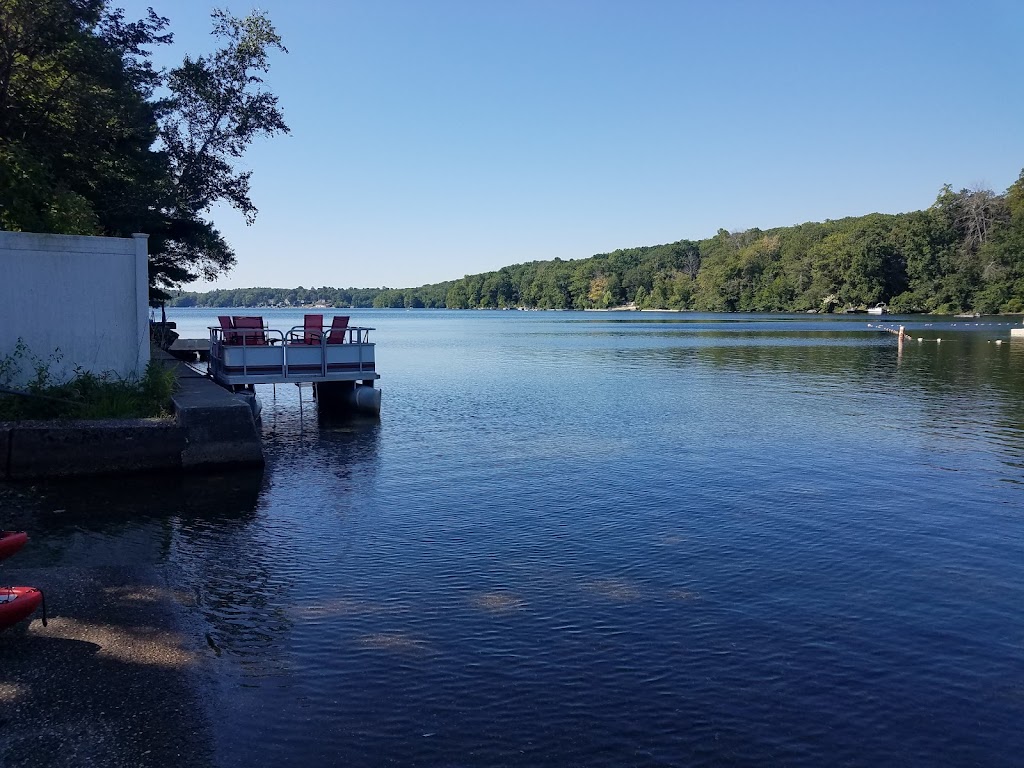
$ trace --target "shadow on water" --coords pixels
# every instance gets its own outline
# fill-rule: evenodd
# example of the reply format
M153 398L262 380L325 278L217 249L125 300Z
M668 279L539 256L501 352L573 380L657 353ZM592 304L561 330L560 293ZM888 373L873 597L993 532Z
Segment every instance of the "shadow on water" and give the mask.
M970 334L948 335L938 344L934 337L925 337L923 342L908 341L902 354L898 353L895 337L873 335L867 339L862 335L781 334L789 343L770 343L773 334L760 334L745 343L741 340L736 345L720 345L673 347L665 350L669 358L685 363L694 354L713 365L738 369L835 376L858 383L900 374L902 383L927 387L952 386L967 389L995 386L1016 397L1024 391L1024 383L1016 373L1024 359L1024 344L995 344L992 339ZM821 338L818 343L798 343L815 337Z
M153 519L172 516L188 518L197 516L234 517L250 515L255 508L264 477L263 468L237 468L214 473L131 474L112 476L69 478L5 484L6 507L15 499L29 512L40 516L38 522L47 529L57 530L73 525L97 529L143 519Z
M193 765L209 764L211 747L190 680L198 665L201 637L190 618L194 592L174 564L182 536L194 529L241 530L253 523L264 478L262 469L196 475L162 474L73 479L0 485L0 526L28 530L31 543L3 566L4 581L34 585L45 590L49 623L43 628L38 616L5 631L0 639L4 663L0 672L0 709L7 709L2 722L11 738L0 739L0 763L6 766L111 764L174 765L186 750Z
M166 580L187 596L184 601L208 623L207 639L212 649L250 655L272 643L274 637L289 628L284 605L303 540L312 537L330 541L332 520L351 511L361 489L376 479L381 429L379 419L320 417L314 403L299 419L293 402L279 400L264 428L267 468L231 470L217 473L80 478L24 484L0 484L0 527L29 530L33 544L18 555L18 568L94 567L132 565L162 568Z
M283 392L264 409L264 448L268 471L251 522L240 526L223 525L223 519L189 521L181 526L173 559L182 583L194 592L196 612L205 624L205 639L214 656L229 664L218 667L227 698L258 680L275 680L287 671L295 601L306 591L302 583L312 561L329 562L340 535L339 522L353 513L365 484L374 482L378 463L380 424L377 419L342 419L319 416L315 405L305 404L300 416L294 398L298 391Z
M885 430L902 431L934 446L945 445L947 451L970 446L999 458L1004 467L1001 480L1020 483L1017 471L1024 460L1024 362L1024 343L997 341L980 333L957 333L945 328L938 343L936 333L906 342L901 355L894 337L885 335L851 344L847 335L811 343L801 334L781 339L761 338L746 343L741 337L731 344L693 344L643 350L643 357L698 381L702 375L726 383L724 389L738 397L755 392L783 408L792 409L794 418L826 421L840 438L844 422L866 421L868 413L878 414ZM819 398L832 392L846 404L841 411L826 406Z
M0 485L0 522L4 527L28 530L35 543L18 560L26 565L62 564L66 560L88 563L107 562L158 562L166 559L176 532L194 525L241 526L252 520L264 480L262 467L205 474L153 474L76 478Z
M307 388L283 387L276 389L261 386L259 394L264 404L262 422L265 457L273 485L298 479L314 490L328 477L348 478L357 475L367 480L376 473L381 439L381 423L378 417L338 414L319 408Z
M318 430L320 441L320 449L335 470L348 474L354 471L371 474L376 472L381 440L381 423L379 418L356 415L346 415L318 412Z
M1019 375L1024 359L1024 343L996 343L980 335L947 333L941 343L929 337L922 342L907 342L902 354L898 353L894 339L884 338L878 343L856 346L827 345L807 346L744 346L736 348L717 347L700 350L699 358L717 367L774 376L780 373L801 375L816 383L829 379L840 385L852 384L863 390L885 388L917 401L937 419L955 417L956 411L979 407L990 408L994 401L1005 411L1005 422L1020 424L1024 419L1024 379Z
M0 527L29 530L33 542L3 569L12 582L38 585L47 591L51 619L46 629L36 621L4 634L6 667L0 677L0 703L16 703L22 712L47 725L46 734L0 742L0 762L6 765L83 764L110 754L100 745L117 742L115 704L107 693L139 702L159 718L140 720L139 751L150 748L153 759L135 753L124 764L174 764L166 757L174 732L202 733L195 716L203 707L182 706L191 699L187 680L196 674L212 695L203 697L212 718L216 708L253 686L274 686L290 668L296 594L303 594L309 556L328 562L339 536L338 523L352 517L367 485L376 481L381 439L380 420L321 415L313 402L297 403L298 388L271 394L263 426L267 468L200 474L157 474L0 484ZM80 705L59 705L60 695L46 680L61 673ZM89 735L68 733L64 715L78 723L88 722ZM204 765L205 744L192 744L192 759ZM67 760L50 759L63 749Z
M213 702L219 763L494 765L847 764L1010 764L1019 751L1020 677L1011 637L1020 636L1019 494L1006 458L1021 445L1019 358L1011 344L930 327L916 331L933 339L897 353L895 339L856 319L589 313L367 313L366 325L381 326L380 367L387 372L381 423L321 419L310 393L291 386L261 391L267 470L253 514L243 526L190 524L176 533L171 559L192 591L205 635L201 656L217 682Z

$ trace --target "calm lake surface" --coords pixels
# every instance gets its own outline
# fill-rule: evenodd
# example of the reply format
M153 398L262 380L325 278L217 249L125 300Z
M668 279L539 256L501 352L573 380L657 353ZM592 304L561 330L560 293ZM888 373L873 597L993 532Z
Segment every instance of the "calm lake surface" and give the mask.
M380 421L320 422L309 388L261 386L266 470L161 482L96 483L83 490L43 489L36 551L25 553L26 564L137 559L162 570L169 585L188 594L221 765L625 766L1020 765L1024 751L1024 342L1010 343L1008 320L906 319L912 341L898 358L895 337L867 327L879 318L697 314L339 310L373 332L384 400ZM169 310L185 337L205 337L217 310ZM250 310L281 330L302 323L302 311Z

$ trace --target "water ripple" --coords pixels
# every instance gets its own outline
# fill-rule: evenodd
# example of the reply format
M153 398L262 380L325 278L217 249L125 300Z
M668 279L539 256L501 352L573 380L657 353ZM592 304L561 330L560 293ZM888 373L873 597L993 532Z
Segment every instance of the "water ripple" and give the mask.
M140 518L93 493L44 491L39 518L48 522L32 565L78 558L107 562L136 558L164 564L169 585L204 626L201 653L219 692L214 708L222 764L401 765L1012 765L1023 750L1024 678L1019 661L1024 635L1024 381L1016 351L987 343L990 326L956 330L948 323L914 329L944 342L911 345L898 357L893 338L852 319L525 313L365 313L363 324L376 326L386 405L379 423L335 423L319 419L308 393L292 388L262 391L267 468L248 491L225 476L174 494L164 511Z

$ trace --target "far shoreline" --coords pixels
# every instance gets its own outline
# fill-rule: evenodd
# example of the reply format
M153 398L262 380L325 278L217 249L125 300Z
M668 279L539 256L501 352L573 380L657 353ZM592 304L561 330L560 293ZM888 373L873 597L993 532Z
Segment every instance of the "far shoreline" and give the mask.
M753 315L797 315L835 317L864 315L870 317L898 316L945 317L961 319L979 319L983 317L1018 318L1024 323L1024 313L981 313L969 316L958 314L907 311L903 312L893 311L881 316L868 315L866 310L851 312L823 312L815 310L729 310L708 311L686 308L639 308L629 305L604 308L579 308L501 307L476 307L472 308L450 307L364 307L342 306L278 306L256 305L230 306L169 306L166 311L189 310L205 311L222 310L280 310L303 311L307 310L328 311L396 310L409 311L448 311L471 312L477 311L494 312L575 312L598 313L626 313L631 312L722 315L748 314Z

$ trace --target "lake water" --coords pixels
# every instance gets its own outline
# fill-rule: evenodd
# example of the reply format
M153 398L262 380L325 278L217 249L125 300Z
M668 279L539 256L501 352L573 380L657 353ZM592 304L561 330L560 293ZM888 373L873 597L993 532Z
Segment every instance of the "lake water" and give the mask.
M162 570L169 584L188 594L221 764L374 766L1019 765L1024 749L1024 342L1010 343L1007 320L906 319L914 341L898 357L895 337L868 328L878 318L617 313L346 310L355 325L374 326L383 403L380 421L321 422L308 388L261 386L266 470L173 481L94 485L88 494L44 491L65 513L41 519L34 562L140 560ZM216 310L169 310L183 336L204 337ZM272 328L301 324L302 311L262 310Z

